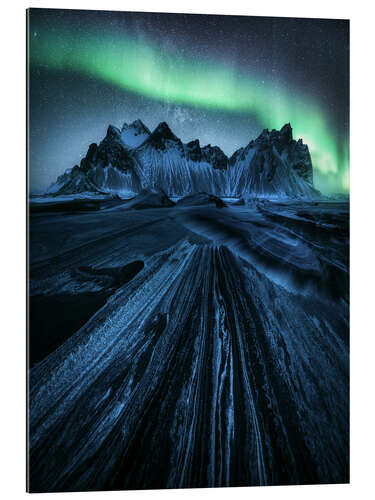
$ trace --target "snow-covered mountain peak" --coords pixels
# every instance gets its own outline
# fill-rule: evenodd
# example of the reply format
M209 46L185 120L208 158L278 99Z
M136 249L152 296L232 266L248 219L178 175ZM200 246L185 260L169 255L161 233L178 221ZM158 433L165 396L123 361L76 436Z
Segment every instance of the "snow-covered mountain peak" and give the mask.
M143 143L150 135L150 131L143 123L140 119L138 119L129 124L125 122L121 130L121 139L127 149L132 149L137 147Z
M236 151L229 160L230 167L235 170L243 172L242 179L247 179L247 190L270 195L285 194L289 196L306 196L310 191L313 195L317 193L313 189L313 173L311 159L308 146L303 144L302 140L297 141L293 139L293 133L291 125L287 123L279 130L271 130L265 129L255 140L251 140L247 146ZM239 191L243 190L242 184L238 184Z
M121 135L121 134L120 130L116 127L112 125L109 125L107 129L106 138L109 139L119 139Z
M125 121L122 127L121 132L123 132L130 129L134 130L135 133L140 134L149 134L151 133L147 126L139 119L135 119L132 123L129 124Z

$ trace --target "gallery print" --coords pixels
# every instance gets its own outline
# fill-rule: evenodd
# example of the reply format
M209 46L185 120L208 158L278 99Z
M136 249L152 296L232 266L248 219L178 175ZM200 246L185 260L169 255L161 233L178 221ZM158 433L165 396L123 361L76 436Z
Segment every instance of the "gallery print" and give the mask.
M27 488L32 492L57 492L345 483L349 482L349 20L40 9L27 10L28 158L28 390Z

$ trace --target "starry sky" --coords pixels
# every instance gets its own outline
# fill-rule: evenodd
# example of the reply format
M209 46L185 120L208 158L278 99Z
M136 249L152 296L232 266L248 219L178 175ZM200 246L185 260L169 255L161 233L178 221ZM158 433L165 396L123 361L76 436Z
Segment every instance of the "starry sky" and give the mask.
M349 188L349 21L339 20L142 13L43 9L30 9L28 13L29 43L29 183L31 192L42 191L67 169L80 162L91 142L100 142L109 124L120 126L140 118L151 130L165 120L183 143L198 138L202 144L219 145L228 156L257 136L265 128L278 128L290 121L295 139L301 137L309 146L313 161L315 186L323 192L347 192Z

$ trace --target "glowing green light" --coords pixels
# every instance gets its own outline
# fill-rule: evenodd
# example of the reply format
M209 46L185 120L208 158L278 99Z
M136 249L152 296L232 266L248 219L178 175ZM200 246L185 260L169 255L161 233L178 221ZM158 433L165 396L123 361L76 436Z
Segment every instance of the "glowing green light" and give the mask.
M287 122L291 122L296 138L301 137L309 145L315 172L315 183L318 189L327 190L325 179L331 178L329 190L345 191L349 189L349 174L348 148L346 146L344 155L340 154L334 136L329 130L323 109L313 99L298 92L294 89L281 88L248 74L242 74L228 66L215 64L211 62L182 56L159 50L150 43L136 41L125 36L115 37L107 33L93 34L84 36L59 29L45 33L38 32L38 37L30 36L30 56L31 64L45 66L55 69L78 71L110 83L127 90L155 99L162 99L177 103L219 110L252 114L267 128L279 128Z

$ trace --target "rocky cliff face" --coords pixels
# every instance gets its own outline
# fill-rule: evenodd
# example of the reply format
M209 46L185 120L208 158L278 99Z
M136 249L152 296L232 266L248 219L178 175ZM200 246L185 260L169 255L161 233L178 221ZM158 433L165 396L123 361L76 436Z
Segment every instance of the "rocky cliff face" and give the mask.
M280 131L265 129L256 140L252 140L245 148L241 148L228 158L218 146L201 146L198 139L185 144L172 132L167 123L161 122L152 133L139 119L129 125L125 123L121 130L113 126L108 126L107 135L99 145L93 143L80 164L65 172L49 190L49 193L64 194L82 193L86 191L93 192L137 193L144 188L161 189L171 196L182 196L204 191L222 196L240 196L244 195L294 197L312 197L318 194L313 187L313 170L308 146L303 144L302 139L294 140L290 124L286 124Z
M265 129L256 140L251 140L247 146L236 151L229 160L229 164L231 173L230 180L232 192L238 194L249 194L254 193L260 195L283 195L291 197L298 196L307 196L317 194L313 187L313 170L308 146L303 144L302 139L293 140L291 124L285 124L280 131Z
M69 194L87 192L138 192L140 188L136 167L128 146L131 134L134 128L125 124L122 131L111 125L108 127L106 136L98 146L96 143L91 144L85 157L81 160L80 165L75 165L72 170L67 170L63 175L58 178L56 184L51 187L49 191L59 194ZM126 144L123 139L125 135L127 142Z

